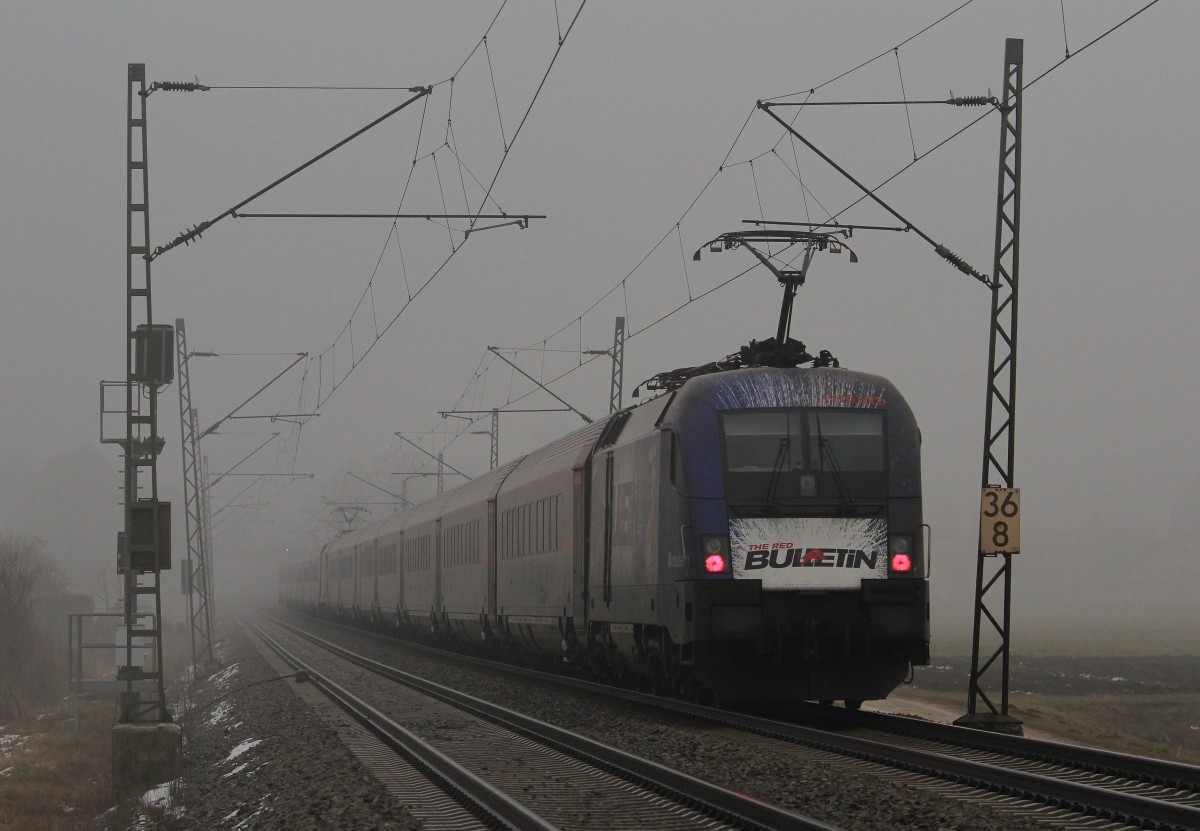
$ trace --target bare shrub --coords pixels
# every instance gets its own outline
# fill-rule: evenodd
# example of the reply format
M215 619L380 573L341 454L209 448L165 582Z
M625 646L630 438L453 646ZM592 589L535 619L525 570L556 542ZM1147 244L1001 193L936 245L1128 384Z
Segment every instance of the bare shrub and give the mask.
M45 543L39 539L8 535L0 538L0 634L0 711L0 721L5 721L20 715L21 701L40 701L51 693L53 684L47 645L35 622L38 599L50 594L61 594L66 589L66 581L58 565L45 551Z

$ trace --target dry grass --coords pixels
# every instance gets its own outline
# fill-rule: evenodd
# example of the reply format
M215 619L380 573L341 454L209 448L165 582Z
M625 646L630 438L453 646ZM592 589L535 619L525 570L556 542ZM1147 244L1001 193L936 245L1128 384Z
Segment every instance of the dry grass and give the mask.
M1163 694L1159 695L1025 695L1012 702L1014 714L1029 724L1056 734L1071 742L1188 764L1200 764L1200 694Z
M1014 657L1043 657L1065 655L1080 657L1106 657L1154 655L1197 656L1200 640L1200 629L1189 621L1170 626L1130 628L1123 619L1115 619L1089 626L1041 626L1018 620L1013 622L1012 653ZM947 627L935 628L932 647L935 656L951 656L970 655L972 646L972 633L969 627Z
M1195 765L1200 764L1200 694L1091 694L1073 695L1029 693L1016 695L1010 700L1010 714L1022 721L1027 734L1046 734L1054 740ZM965 713L966 692L952 692L910 688L905 695L944 706L952 712Z
M114 793L111 783L111 729L115 721L113 697L107 696L81 701L78 737L75 732L74 705L68 699L38 715L6 724L0 730L0 734L28 736L21 745L0 749L0 769L12 768L0 778L0 831L72 831L131 828L136 822L139 829L170 829L173 823L158 809L137 808L137 795Z

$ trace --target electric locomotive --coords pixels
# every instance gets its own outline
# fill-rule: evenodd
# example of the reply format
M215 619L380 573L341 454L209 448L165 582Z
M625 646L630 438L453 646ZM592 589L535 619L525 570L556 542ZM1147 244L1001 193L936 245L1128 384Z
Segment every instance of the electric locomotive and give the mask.
M592 526L593 576L605 604L589 607L611 640L632 618L642 625L642 644L637 644L637 627L624 635L629 661L646 652L646 641L663 645L663 671L668 680L687 679L724 700L844 699L853 707L864 699L884 698L915 665L928 663L927 583L922 528L918 430L910 409L895 387L879 377L833 367L791 368L752 367L690 378L671 395L654 425L671 460L659 482L644 468L654 462L649 431L600 452L593 462L593 518L602 508L615 516ZM638 567L653 574L657 595L646 605L633 598ZM658 507L658 519L644 517L637 503Z
M574 664L599 678L707 700L842 700L851 707L889 694L914 666L929 663L927 556L922 523L919 429L905 399L885 378L841 368L827 351L813 357L787 335L795 287L802 283L812 251L829 245L830 234L787 233L810 247L802 271L773 270L786 288L777 338L752 343L720 362L660 374L647 383L660 396L622 410L432 500L330 543L316 559L283 569L279 596L290 605L498 652ZM755 231L713 241L750 247Z

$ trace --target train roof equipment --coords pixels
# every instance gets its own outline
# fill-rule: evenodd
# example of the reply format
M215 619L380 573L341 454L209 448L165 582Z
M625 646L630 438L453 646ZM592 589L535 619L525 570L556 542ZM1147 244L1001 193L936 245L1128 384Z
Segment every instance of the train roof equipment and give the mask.
M784 288L776 336L761 341L752 340L737 351L720 360L696 366L679 368L654 375L642 383L648 391L674 391L691 378L711 373L756 366L787 368L810 364L814 367L838 367L840 362L827 350L822 350L815 356L811 355L801 341L789 337L796 288L804 284L814 256L817 252L840 253L848 250L851 263L858 263L858 256L845 241L853 235L854 226L840 226L833 230L812 231L781 229L759 229L730 232L720 235L697 249L693 256L693 261L699 261L704 247L713 252L744 248L752 253L776 278ZM780 254L798 245L803 245L803 253L787 261L779 259ZM770 244L784 244L783 252L770 252ZM634 397L638 397L642 384L634 392ZM800 258L799 268L792 266Z

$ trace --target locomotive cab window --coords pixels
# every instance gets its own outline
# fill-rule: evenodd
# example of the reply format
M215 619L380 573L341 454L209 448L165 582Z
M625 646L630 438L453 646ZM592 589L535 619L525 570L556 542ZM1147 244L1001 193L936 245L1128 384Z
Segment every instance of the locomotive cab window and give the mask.
M810 515L817 513L860 516L880 512L887 497L887 463L884 415L882 411L842 409L798 409L728 411L721 414L721 420L727 501L732 511L741 516Z

